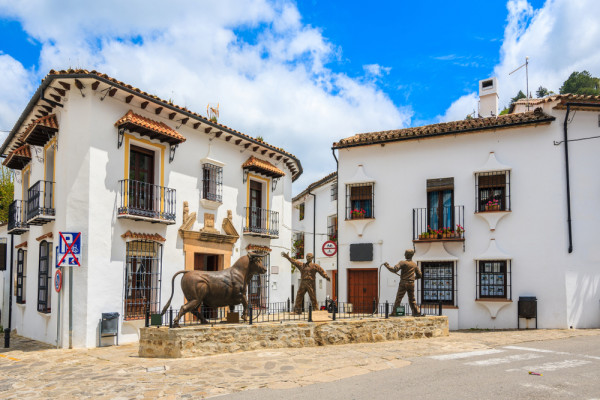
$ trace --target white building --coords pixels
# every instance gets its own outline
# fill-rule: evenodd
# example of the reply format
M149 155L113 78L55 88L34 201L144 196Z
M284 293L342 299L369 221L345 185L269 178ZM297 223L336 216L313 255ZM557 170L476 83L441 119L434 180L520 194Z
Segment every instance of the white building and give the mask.
M334 172L311 184L304 190L293 198L292 227L293 231L291 256L300 259L305 260L306 253L311 253L315 256L314 262L320 265L327 273L332 281L327 281L317 273L316 282L316 295L319 303L325 302L327 296L335 299L335 279L337 271L337 255L329 256L323 253L323 244L329 240L337 242L337 173ZM292 278L293 292L292 300L294 300L300 281L300 271L295 271ZM308 294L305 294L305 305L309 302Z
M515 108L518 113L396 130L358 134L333 144L339 155L339 244L339 298L347 302L394 301L399 277L379 266L386 261L393 265L404 258L404 249L412 247L425 277L417 283L416 296L419 303L443 304L443 313L448 316L451 328L510 328L535 326L536 319L518 319L518 301L520 297L537 297L537 326L541 328L600 328L600 252L596 232L600 223L597 201L600 196L599 168L600 96L557 95L540 100L528 112L521 102ZM480 83L481 115L497 115L496 98L495 80L485 80Z
M98 344L98 322L103 312L119 312L120 342L135 341L148 306L153 314L159 311L171 292L171 279L175 272L184 269L217 270L227 268L250 249L273 251L265 260L270 272L252 281L249 298L255 305L288 300L292 276L280 252L289 249L291 238L291 183L303 172L299 160L285 151L180 107L95 71L69 70L50 72L42 82L0 150L7 166L15 170L15 201L11 206L8 233L14 235L14 264L15 284L12 327L21 335L61 346L92 347ZM73 269L73 308L69 310L69 268L64 268L64 289L58 294L52 287L60 232L81 232L82 243L81 266ZM173 307L179 307L184 302L177 278ZM70 312L72 316L72 339L68 337Z

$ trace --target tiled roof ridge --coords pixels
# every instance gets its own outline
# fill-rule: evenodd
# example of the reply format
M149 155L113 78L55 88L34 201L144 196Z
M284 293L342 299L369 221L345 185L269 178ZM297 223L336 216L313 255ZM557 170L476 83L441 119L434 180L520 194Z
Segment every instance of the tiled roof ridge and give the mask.
M565 94L555 94L543 97L544 98L532 98L528 99L523 97L512 104L527 104L528 100L530 104L537 104L546 103L558 100L568 100L591 101L596 101L600 102L600 95L592 95L574 94L569 93Z
M213 124L252 140L257 141L257 139L227 126L210 120L200 114L194 112L185 107L178 106L170 101L165 100L155 95L153 95L131 85L125 83L95 70L78 69L58 70L51 69L48 74L44 79L51 75L57 75L55 76L77 74L86 75L94 75L119 85L160 102L167 104L174 108L192 115L203 120L204 122ZM297 157L281 148L269 144L263 141L258 141L259 143L278 151L284 153L297 160Z
M294 202L302 197L307 194L310 190L318 188L329 182L335 178L337 177L337 172L335 171L318 180L310 184L301 192L292 199L292 202Z
M434 137L447 134L453 134L482 131L493 129L503 129L517 126L541 123L549 123L556 118L544 113L541 108L536 108L535 110L522 113L500 115L494 117L478 118L433 124L429 125L392 130L363 133L357 134L334 143L332 148L341 148L404 140Z
M141 126L148 129L151 129L159 133L162 133L175 138L184 142L186 141L186 138L178 132L162 122L151 119L135 113L130 109L125 115L115 122L114 126L117 127L124 124L128 122L137 125Z

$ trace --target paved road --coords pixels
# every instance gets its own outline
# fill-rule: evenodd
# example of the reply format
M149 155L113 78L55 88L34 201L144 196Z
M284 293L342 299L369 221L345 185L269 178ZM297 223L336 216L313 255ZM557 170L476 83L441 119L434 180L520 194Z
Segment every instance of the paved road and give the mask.
M600 336L588 336L493 347L487 349L430 356L407 358L412 364L406 367L375 372L327 383L315 384L299 388L280 390L264 389L248 391L222 397L224 399L349 399L487 399L600 399ZM530 372L541 374L533 376Z

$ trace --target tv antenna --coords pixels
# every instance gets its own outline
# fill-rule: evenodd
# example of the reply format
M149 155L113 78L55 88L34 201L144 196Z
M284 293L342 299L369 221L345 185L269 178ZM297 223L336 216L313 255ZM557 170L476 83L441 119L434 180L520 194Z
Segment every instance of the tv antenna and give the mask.
M526 71L526 104L527 110L528 112L530 108L529 101L529 97L528 78L528 62L529 58L527 55L525 63L520 66L508 74L510 75L524 67L525 67Z

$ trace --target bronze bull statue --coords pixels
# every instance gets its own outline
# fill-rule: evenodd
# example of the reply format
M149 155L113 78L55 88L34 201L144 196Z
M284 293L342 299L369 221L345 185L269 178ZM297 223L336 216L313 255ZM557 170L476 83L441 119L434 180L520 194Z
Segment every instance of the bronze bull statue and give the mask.
M234 305L243 304L243 321L247 319L248 302L246 297L247 287L253 275L267 273L266 269L262 263L262 255L250 253L236 261L232 267L219 271L213 271L183 270L176 273L172 279L172 291L171 296L161 312L163 316L170 305L174 292L174 279L180 274L184 274L181 280L181 287L184 295L188 302L182 306L174 321L174 326L178 326L180 320L188 311L199 318L203 324L207 322L206 318L196 310L202 305L213 308L228 306L233 313Z

